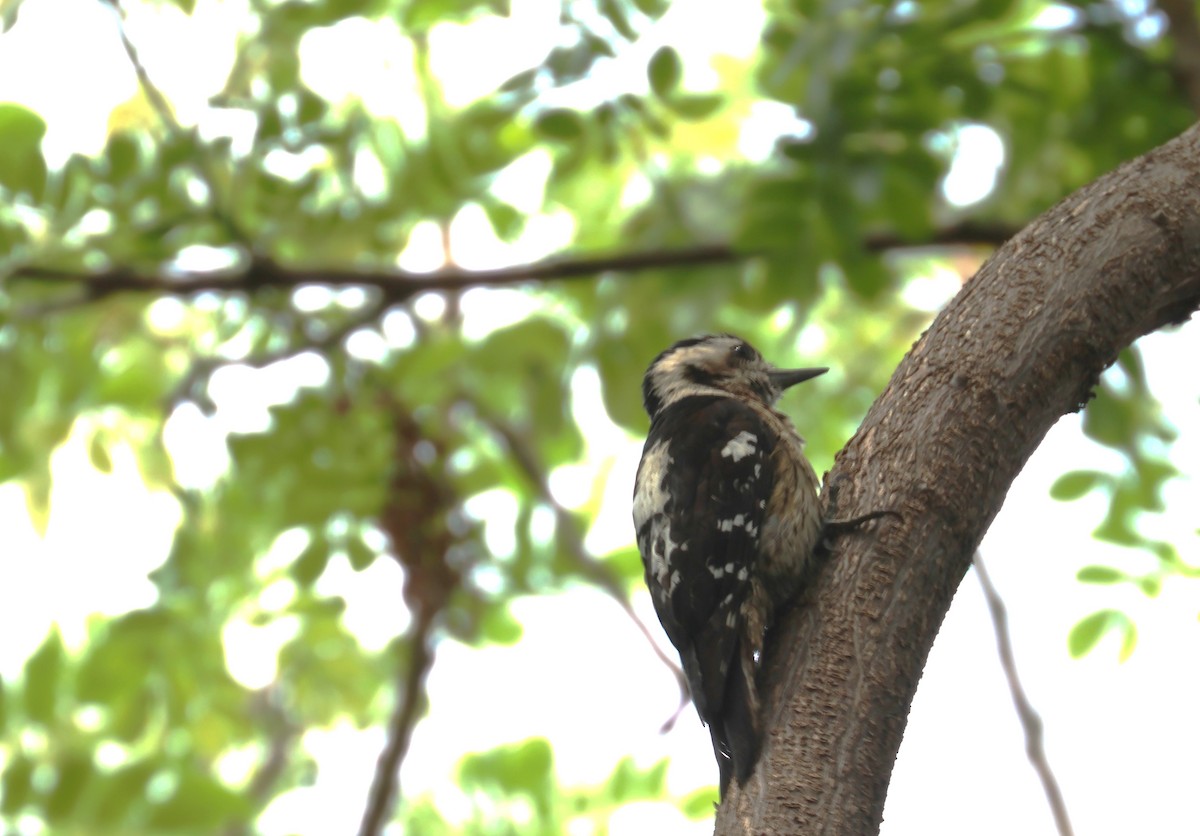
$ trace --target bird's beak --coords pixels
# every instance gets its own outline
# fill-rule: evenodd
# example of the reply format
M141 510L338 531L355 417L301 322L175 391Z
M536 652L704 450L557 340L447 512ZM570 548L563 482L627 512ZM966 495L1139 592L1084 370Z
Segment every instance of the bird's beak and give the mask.
M827 372L829 368L805 368L801 369L773 369L768 372L768 376L773 386L782 391L794 385L818 376Z

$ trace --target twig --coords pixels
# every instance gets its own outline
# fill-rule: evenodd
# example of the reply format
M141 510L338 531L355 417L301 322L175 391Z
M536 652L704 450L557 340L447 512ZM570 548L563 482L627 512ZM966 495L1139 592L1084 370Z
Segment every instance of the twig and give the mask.
M288 765L292 747L300 732L299 728L293 723L280 703L277 686L273 685L254 694L249 714L259 726L268 732L268 747L263 763L254 774L245 793L255 804L264 805L269 800ZM248 823L240 822L224 830L224 836L245 836L250 832Z
M170 106L165 97L151 79L139 57L136 49L128 36L125 25L125 13L118 0L101 0L106 4L112 7L117 15L118 32L125 52L137 76L139 83L159 118L167 128L182 133L182 126L178 123Z
M675 677L680 690L680 702L675 712L662 726L663 733L671 728L690 698L686 678L678 664L661 648L651 631L634 610L621 580L610 567L599 561L585 548L583 535L573 514L555 499L550 489L545 470L531 444L511 426L494 416L488 415L479 404L471 401L481 422L504 442L518 468L533 487L540 500L550 506L555 518L555 527L560 543L582 574L617 602L631 619L648 642L657 656Z
M991 614L1001 663L1018 716L1025 733L1026 743L1026 753L1041 782L1055 821L1060 836L1072 836L1073 832L1061 792L1047 758L1043 745L1043 725L1040 717L1029 701L1019 680L1007 624L1007 615L1005 606L985 569L980 552L974 554L974 565Z
M164 94L153 82L140 58L136 48L128 36L125 24L125 12L119 0L100 0L115 9L119 35L126 55L135 72L141 87L164 127L178 136L195 135L180 123ZM211 168L209 159L203 155L197 155L193 162L200 177L209 192L210 202L209 211L212 217L220 223L234 240L248 251L254 251L253 242L251 238L221 205L220 193L217 186L218 180Z
M362 822L359 831L359 836L378 836L390 818L399 789L399 768L407 752L418 715L426 676L433 663L433 652L431 646L431 633L437 610L431 607L423 607L418 610L409 644L410 650L408 664L402 666L397 679L397 700L388 724L387 744L379 757Z

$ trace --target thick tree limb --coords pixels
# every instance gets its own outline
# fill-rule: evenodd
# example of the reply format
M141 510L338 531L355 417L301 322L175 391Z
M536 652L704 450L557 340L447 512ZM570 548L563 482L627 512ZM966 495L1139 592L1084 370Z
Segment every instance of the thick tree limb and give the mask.
M717 815L718 834L877 834L890 774L922 668L952 596L1015 476L1055 421L1085 404L1101 371L1138 336L1187 318L1200 304L1200 125L1066 198L1010 240L956 296L906 357L848 445L839 453L823 494L826 515L840 518L880 509L899 510L903 520L887 518L837 540L827 567L779 626L765 660L764 689L769 708L763 756L746 788L734 788Z

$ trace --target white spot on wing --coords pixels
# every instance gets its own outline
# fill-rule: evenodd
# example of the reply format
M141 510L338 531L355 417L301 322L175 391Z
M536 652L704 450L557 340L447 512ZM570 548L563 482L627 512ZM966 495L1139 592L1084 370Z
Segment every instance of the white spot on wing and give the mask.
M746 456L754 454L756 450L757 439L756 435L748 431L743 430L736 436L728 441L721 452L722 457L730 458L736 463Z

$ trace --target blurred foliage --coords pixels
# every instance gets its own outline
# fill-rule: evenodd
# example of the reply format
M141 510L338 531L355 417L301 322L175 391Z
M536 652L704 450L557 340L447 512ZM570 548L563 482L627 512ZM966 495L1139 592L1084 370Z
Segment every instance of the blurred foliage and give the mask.
M602 786L580 790L560 787L554 774L551 744L543 739L531 739L518 744L464 757L459 768L457 784L469 803L470 813L468 820L450 824L428 798L418 798L406 808L401 820L409 832L436 836L454 834L501 836L547 836L580 830L607 836L609 816L622 805L644 801L673 804L690 819L709 818L717 799L714 790L700 790L685 798L673 798L666 789L667 761L662 761L646 769L639 769L630 758L622 759Z
M1171 445L1177 434L1164 416L1147 383L1144 366L1135 347L1122 352L1114 369L1106 375L1084 414L1083 431L1094 443L1118 452L1124 463L1120 471L1078 470L1063 474L1052 487L1051 496L1062 501L1076 500L1094 491L1107 495L1106 515L1093 534L1101 541L1142 552L1154 558L1154 566L1144 573L1130 573L1112 566L1092 565L1079 570L1078 580L1093 584L1131 583L1149 598L1157 596L1167 578L1200 578L1200 568L1184 562L1175 543L1145 534L1138 524L1140 518L1164 512L1163 490L1168 482L1182 474L1170 461ZM1136 623L1124 612L1106 608L1079 621L1068 636L1071 655L1078 657L1090 651L1109 630L1121 635L1121 660L1127 659L1136 644Z
M422 634L401 633L383 650L368 650L345 623L346 602L322 584L343 561L359 573L385 560L403 568L394 606L431 615L435 641L513 644L523 629L508 610L513 598L606 580L605 589L633 589L641 572L628 544L591 556L553 518L591 524L618 451L590 444L578 424L583 382L598 374L606 419L632 438L645 431L638 380L647 362L673 338L734 329L780 364L820 359L836 369L819 387L785 398L823 471L932 314L920 298L940 277L969 277L994 238L930 248L933 234L969 224L1012 232L1067 192L1183 130L1194 118L1166 68L1172 47L1155 12L1107 2L965 0L951 4L767 1L759 47L745 55L723 52L709 16L663 0L598 0L547 7L552 33L507 29L494 43L519 42L527 63L514 75L469 43L462 33L504 22L509 3L423 0L254 1L238 26L225 81L180 124L164 81L165 108L145 89L115 112L104 149L46 162L44 138L61 126L17 103L0 106L0 480L20 485L37 528L51 526L52 453L83 427L92 466L106 473L131 449L148 488L169 490L185 514L144 609L90 619L82 645L50 632L19 675L0 683L0 821L23 832L246 833L272 801L322 770L302 742L304 732L348 721L359 727L383 725ZM395 814L408 832L553 833L582 816L604 833L610 813L630 800L667 799L663 763L644 771L624 759L600 788L561 788L545 740L462 757L458 777L471 822L452 825L430 797L405 798ZM1191 574L1171 546L1139 535L1136 515L1159 510L1170 435L1131 351L1087 412L1086 432L1127 459L1127 471L1066 474L1054 491L1063 500L1104 489L1110 510L1096 536L1157 554L1159 573L1131 578L1101 566L1083 570L1085 582L1134 581L1149 593L1169 574ZM398 296L370 277L410 258L495 267L539 258L671 251L727 242L744 256L731 262ZM968 127L988 127L1004 146L1003 167L987 199L957 207L941 191ZM271 684L252 689L231 675L226 653L236 626L284 634ZM210 0L122 3L127 21L153 33L154 17L237 14ZM194 477L197 442L171 432L190 414L219 436L215 479ZM1106 629L1122 629L1132 648L1132 622L1112 609L1086 618L1071 636L1072 652L1084 653ZM559 508L545 475L570 464L587 485L582 509ZM89 276L109 272L161 279L159 295L103 293ZM210 269L230 288L176 296L169 282ZM0 29L16 40L33 0L0 3ZM711 788L674 801L692 818L709 814ZM310 272L303 286L262 279L262 265ZM227 418L256 393L267 411L257 425ZM361 270L362 286L323 286L312 275ZM513 514L471 514L499 495L512 499ZM121 542L98 542L96 558L120 562ZM334 94L337 69L351 74L354 93ZM464 97L456 73L491 87ZM369 31L391 46L376 66ZM240 773L222 767L237 755L251 765Z

